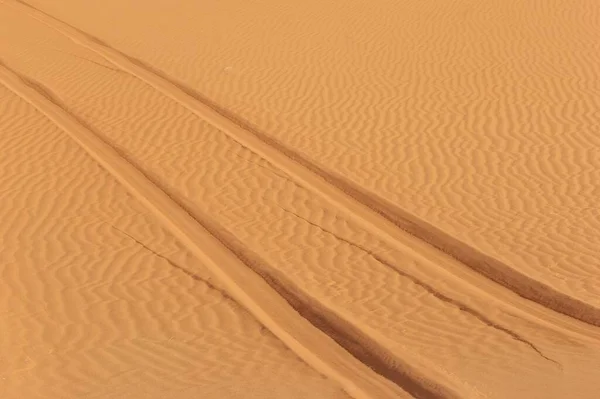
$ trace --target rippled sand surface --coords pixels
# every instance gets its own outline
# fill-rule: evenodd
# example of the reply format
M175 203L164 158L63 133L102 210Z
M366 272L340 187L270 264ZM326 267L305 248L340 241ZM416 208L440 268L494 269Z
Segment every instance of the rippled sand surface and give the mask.
M600 131L600 5L593 1L370 1L148 1L0 0L0 337L0 398L159 398L596 398L600 369Z

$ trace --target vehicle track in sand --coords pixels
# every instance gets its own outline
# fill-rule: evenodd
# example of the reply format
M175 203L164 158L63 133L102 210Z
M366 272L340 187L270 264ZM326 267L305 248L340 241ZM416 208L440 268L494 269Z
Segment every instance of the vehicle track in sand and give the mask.
M18 8L79 44L98 54L117 67L143 81L219 129L241 145L259 155L290 176L298 183L316 193L350 216L369 232L396 248L410 253L422 260L441 269L431 258L450 257L490 280L510 290L521 297L537 303L547 308L595 326L600 326L600 309L570 296L524 274L504 263L483 253L373 193L367 191L332 171L327 171L311 162L296 152L255 129L248 123L229 113L195 91L179 83L152 67L123 53L98 39L20 0L5 0L4 3ZM445 271L445 275L454 274L455 279L461 279L456 274Z
M325 305L309 297L281 274L273 274L259 259L219 226L208 219L197 220L189 211L108 144L61 104L52 93L41 84L18 74L0 61L0 82L33 106L61 128L154 214L163 225L170 231L223 282L231 296L250 311L257 319L301 358L316 369L339 383L348 393L357 398L393 398L406 396L407 392L414 397L433 398L451 398L460 396L399 359L365 333L337 315ZM139 245L146 246L134 237L129 237Z

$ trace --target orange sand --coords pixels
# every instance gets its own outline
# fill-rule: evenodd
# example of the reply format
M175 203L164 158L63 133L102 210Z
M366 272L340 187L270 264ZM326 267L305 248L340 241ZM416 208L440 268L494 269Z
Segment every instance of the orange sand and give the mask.
M0 398L358 398L437 397L484 398L596 398L600 366L600 198L600 113L598 4L592 1L564 2L371 1L324 2L152 1L61 2L0 0L0 299Z

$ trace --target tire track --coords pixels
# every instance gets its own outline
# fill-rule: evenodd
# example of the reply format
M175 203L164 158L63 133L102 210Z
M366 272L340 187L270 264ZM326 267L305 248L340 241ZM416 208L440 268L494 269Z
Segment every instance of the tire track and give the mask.
M244 263L260 276L277 292L301 315L373 370L401 387L416 398L458 398L462 396L435 380L436 376L442 381L448 380L443 375L435 375L434 370L427 370L427 376L421 371L425 369L414 359L410 362L400 358L383 344L385 340L368 328L353 322L340 315L326 304L314 298L287 276L245 245L234 235L190 204L190 206L180 205L192 215L199 215L204 227Z
M98 39L20 0L7 0L18 8L27 7L25 11L34 18L58 31L75 42L100 55L119 68L138 78L183 106L204 120L210 123L241 145L262 157L303 185L315 192L360 223L363 228L400 250L407 251L422 260L439 268L434 262L408 244L406 233L451 257L483 276L507 288L521 297L539 304L547 308L595 326L600 326L600 309L557 290L468 245L445 232L405 211L396 205L365 189L336 173L322 168L298 153L264 134L236 116L221 108L210 100L152 67L115 49Z
M367 248L364 247L342 237L318 225L290 210L280 207L284 212L291 214L322 231L351 246L360 250L381 264L393 270L422 288L427 292L442 302L449 304L472 316L487 326L506 334L513 339L526 345L543 358L561 367L560 363L544 355L536 345L519 334L494 322L480 312L455 299L451 298L435 289L434 287L410 274L403 271Z
M395 398L407 396L407 392L420 398L454 398L458 395L421 374L409 365L396 358L361 330L334 313L323 304L306 295L282 276L269 273L267 266L226 232L208 219L201 222L132 164L69 112L51 92L39 83L33 82L13 71L0 61L0 82L36 108L63 130L156 216L158 220L221 280L233 298L248 309L258 320L302 359L317 370L337 382L354 398Z

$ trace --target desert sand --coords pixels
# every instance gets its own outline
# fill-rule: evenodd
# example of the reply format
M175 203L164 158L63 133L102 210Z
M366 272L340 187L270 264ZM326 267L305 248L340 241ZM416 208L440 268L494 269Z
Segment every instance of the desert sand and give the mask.
M600 375L600 150L600 5L593 1L387 1L150 1L0 0L0 399L133 398L597 398Z

